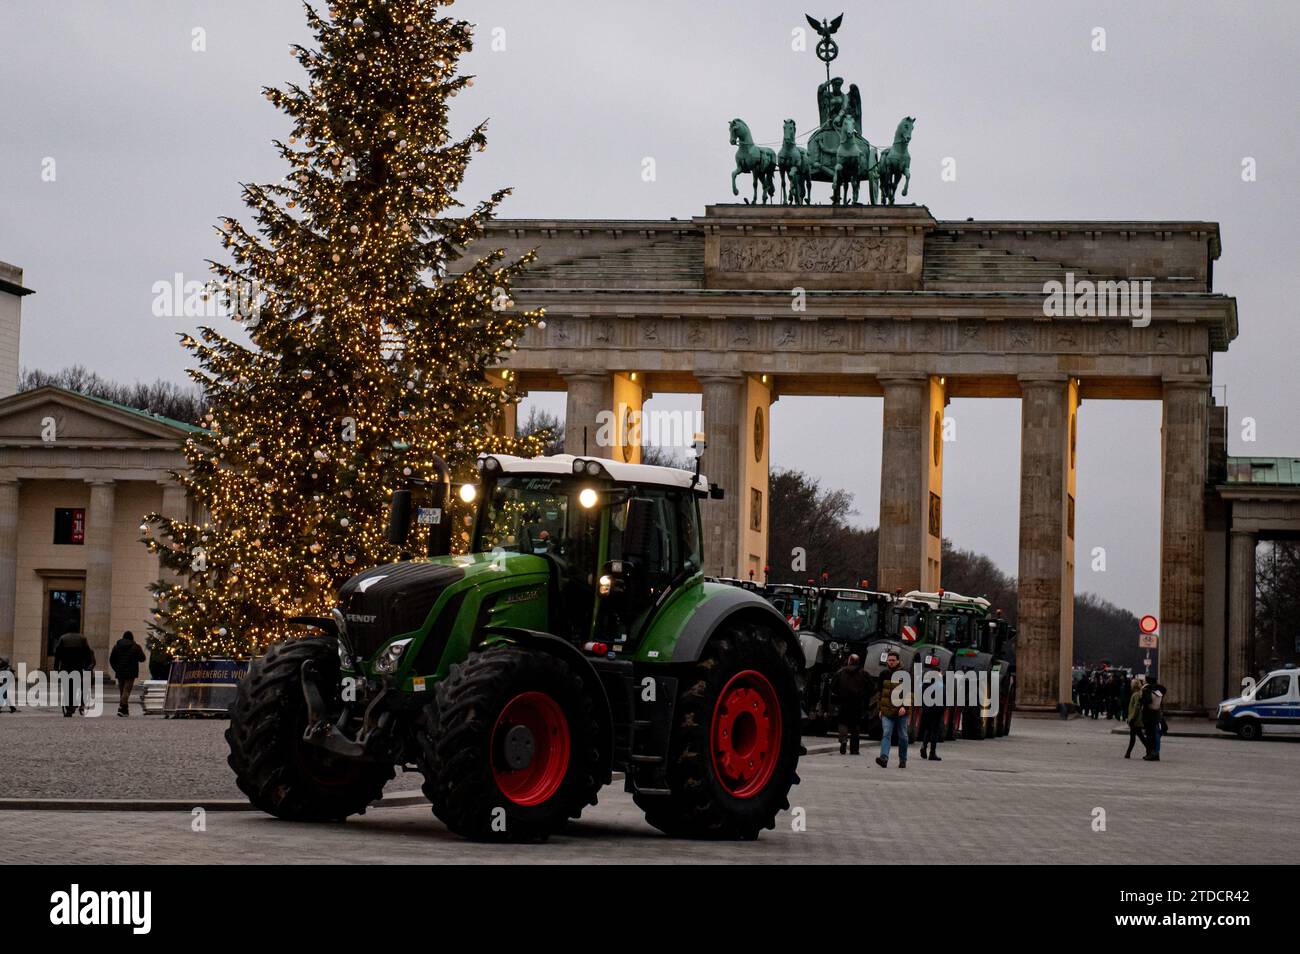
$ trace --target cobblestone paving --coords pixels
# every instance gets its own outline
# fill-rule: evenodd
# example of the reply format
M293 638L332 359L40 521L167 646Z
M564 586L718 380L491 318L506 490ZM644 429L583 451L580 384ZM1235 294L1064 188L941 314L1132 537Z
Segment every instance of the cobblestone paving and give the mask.
M1268 860L1274 845L1289 843L1300 830L1300 744L1287 740L1247 743L1231 738L1169 738L1160 764L1122 759L1125 738L1110 734L1111 723L1024 718L1008 739L945 744L940 764L913 759L906 770L878 768L869 756L814 755L804 759L791 803L806 813L807 831L793 831L789 814L756 843L694 843L667 839L646 825L627 794L612 786L582 819L544 845L505 846L468 844L449 834L424 806L380 807L340 825L299 826L248 812L207 814L207 831L192 833L189 813L128 813L0 811L0 844L10 860L127 862L306 863L323 862L527 862L548 863L639 862L870 862L885 851L906 862L1223 863L1249 858ZM23 778L36 766L42 792L61 795L60 778L101 776L101 782L80 788L119 797L145 775L166 785L166 791L148 790L149 795L196 793L227 798L234 790L222 773L221 723L149 720L73 721L33 714L21 721L0 717L0 746L8 763L19 741L17 774L6 764L3 795L29 794L39 786ZM133 768L106 778L98 753L132 751ZM60 745L74 756L72 763L51 758L49 749ZM1106 831L1092 831L1096 808L1105 809Z
M223 735L227 722L223 719L164 719L161 715L142 716L134 706L130 718L117 718L111 706L100 718L63 718L58 710L44 709L0 713L0 798L31 797L66 798L184 798L243 799L226 764L227 747ZM417 774L398 775L387 791L419 790L420 779Z

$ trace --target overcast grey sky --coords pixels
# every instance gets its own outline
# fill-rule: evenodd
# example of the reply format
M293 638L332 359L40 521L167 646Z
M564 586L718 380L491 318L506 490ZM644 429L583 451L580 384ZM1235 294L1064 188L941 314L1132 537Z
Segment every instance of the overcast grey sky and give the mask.
M479 25L479 46L465 64L480 80L456 105L459 129L490 116L490 147L472 165L466 191L474 196L505 183L517 188L505 216L686 217L729 197L728 119L742 115L762 140L779 138L781 118L813 123L820 63L790 46L805 11L822 17L845 11L836 72L862 87L867 138L883 141L904 114L916 116L910 196L940 218L1203 219L1221 222L1224 254L1215 267L1215 289L1238 297L1241 335L1214 370L1230 401L1232 454L1300 455L1297 225L1299 6L1292 2L874 2L813 8L801 3L572 0L463 0L452 9ZM287 45L309 40L300 6L291 0L0 0L0 258L26 269L22 363L51 370L77 362L115 379L181 378L185 357L174 338L195 320L152 316L153 284L177 274L206 280L203 260L220 252L211 228L220 214L242 214L237 183L283 176L269 141L288 127L258 89L299 77ZM1159 407L1154 403L1086 402L1081 413L1077 585L1141 613L1156 609L1158 597ZM1007 572L1016 572L1019 410L1016 402L962 400L949 407L958 433L945 458L945 531L958 545L988 553ZM772 410L773 459L856 493L862 522L875 525L878 509L880 400L786 398ZM1107 547L1107 572L1088 570L1093 546ZM1242 443L1240 420L1257 420L1257 442ZM956 158L957 181L940 181L940 161ZM1257 182L1241 181L1243 157L1257 160ZM641 181L641 161L656 158L657 181ZM1090 49L1096 27L1106 29L1106 52ZM193 29L205 30L206 51L192 50ZM55 161L55 181L41 178L47 157ZM506 49L489 49L495 27Z

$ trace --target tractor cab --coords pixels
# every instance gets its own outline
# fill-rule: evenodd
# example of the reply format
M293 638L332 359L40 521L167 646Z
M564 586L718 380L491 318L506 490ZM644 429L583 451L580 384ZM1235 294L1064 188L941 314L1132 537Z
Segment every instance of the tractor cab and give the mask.
M775 608L785 616L791 627L796 632L814 626L818 603L818 591L815 587L795 584L768 584L764 589L764 595Z
M638 640L655 614L675 589L702 582L701 534L698 500L710 492L705 479L682 470L559 455L547 458L526 459L497 455L480 459L482 501L473 528L471 551L497 558L510 554L532 555L545 561L550 600L549 631L601 654L624 652L625 646Z

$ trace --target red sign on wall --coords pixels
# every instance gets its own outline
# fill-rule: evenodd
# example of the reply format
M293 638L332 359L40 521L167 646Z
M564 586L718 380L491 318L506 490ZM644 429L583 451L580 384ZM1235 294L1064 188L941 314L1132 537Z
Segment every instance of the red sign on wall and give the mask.
M85 528L85 509L78 508L72 510L71 517L71 542L75 544L84 544Z

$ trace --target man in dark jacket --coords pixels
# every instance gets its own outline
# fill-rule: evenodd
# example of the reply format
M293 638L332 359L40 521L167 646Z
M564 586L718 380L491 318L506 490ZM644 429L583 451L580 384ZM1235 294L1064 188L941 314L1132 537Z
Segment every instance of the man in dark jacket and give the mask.
M1147 754L1142 758L1147 761L1159 761L1163 723L1163 699L1167 691L1165 687L1152 677L1143 689L1141 696L1141 708L1143 732L1146 737Z
M832 689L836 706L840 749L841 754L846 754L846 745L848 753L858 756L860 743L860 726L868 685L868 680L857 655L850 655L835 677Z
M937 659L930 657L930 661L926 664L919 693L921 709L920 728L921 745L920 756L922 760L941 761L936 751L942 735L943 725L943 715L945 708L943 677L939 669Z
M119 702L118 713L119 717L129 717L129 696L135 681L139 675L139 664L145 661L145 655L141 646L137 644L131 631L125 631L110 653L109 663L119 684Z
M86 637L78 632L68 632L59 637L54 648L54 669L61 674L68 674L72 677L62 680L62 686L69 691L63 697L63 715L70 718L78 709L84 714L85 706L85 684L88 680L89 672L95 666L95 656Z

